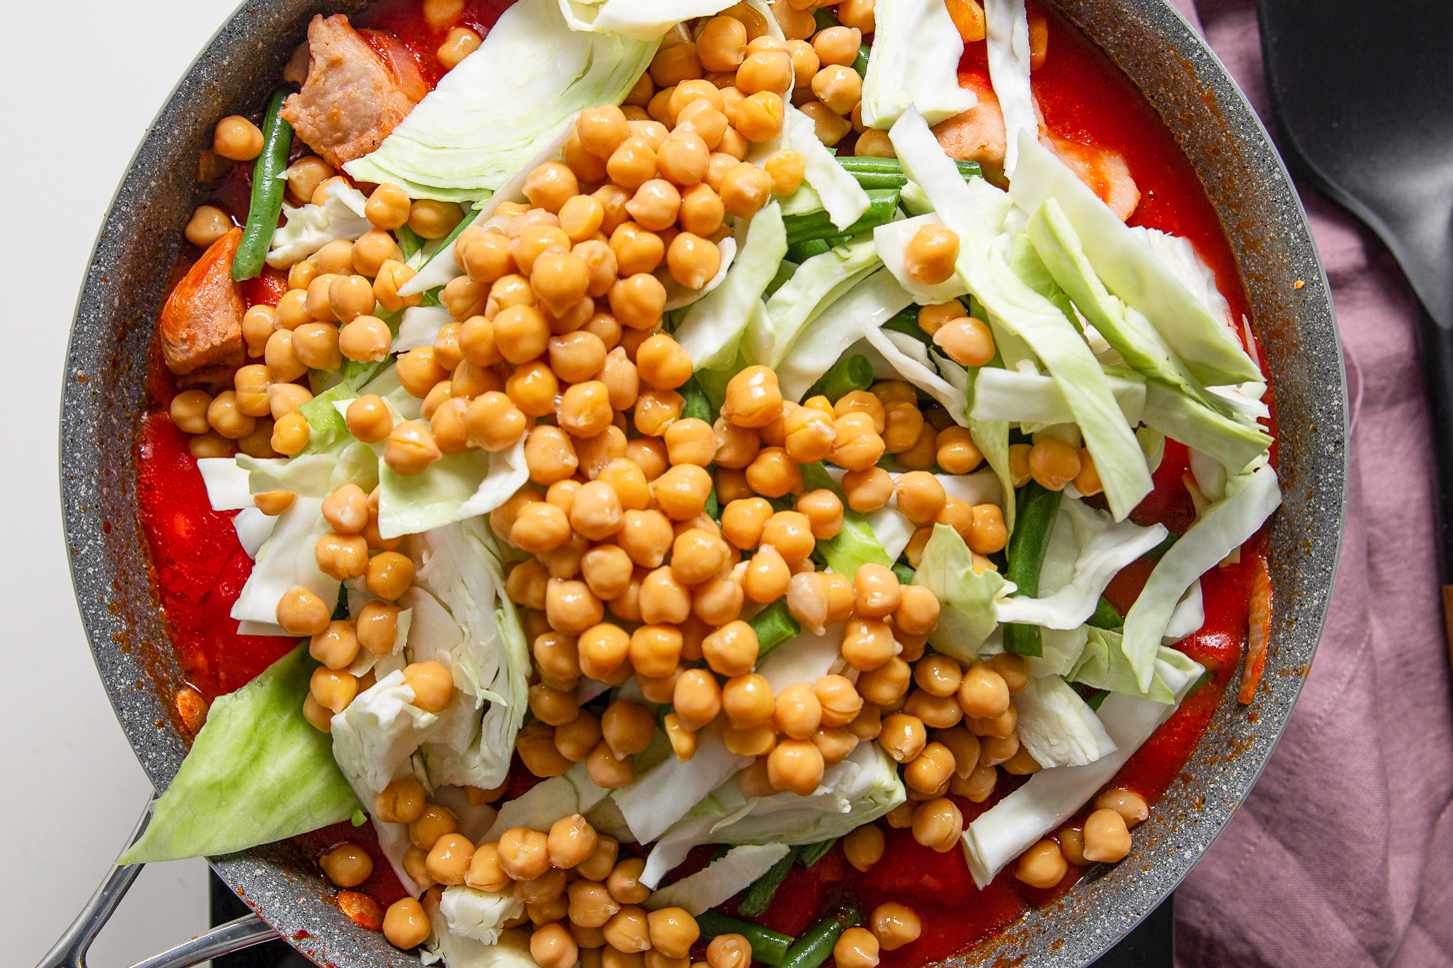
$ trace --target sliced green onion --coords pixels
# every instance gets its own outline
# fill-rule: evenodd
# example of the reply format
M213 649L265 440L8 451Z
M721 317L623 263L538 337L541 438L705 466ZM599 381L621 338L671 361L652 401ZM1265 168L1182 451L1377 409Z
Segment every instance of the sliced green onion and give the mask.
M749 622L757 635L759 649L758 654L759 661L777 647L800 634L800 625L791 615L787 607L785 599L779 599L752 617Z
M773 967L781 966L788 951L794 943L793 937L709 910L697 916L696 920L701 933L701 940L707 941L720 935L736 933L745 936L752 949L754 960Z
M255 161L247 221L230 269L235 281L251 280L261 274L281 212L286 184L283 174L286 170L294 129L279 115L288 92L280 90L272 95L262 125L263 149Z
M847 227L840 229L834 226L827 212L819 210L784 217L789 246L816 239L824 240L840 236L854 236L891 221L897 212L899 192L894 188L868 190L869 206L859 219Z
M1008 547L1005 577L1016 585L1020 595L1034 597L1038 594L1041 570L1051 531L1061 500L1061 492L1047 490L1032 480L1021 489L1017 502L1016 525ZM1019 624L1004 624L1004 644L1007 651L1024 656L1038 656L1043 653L1039 626Z
M862 354L852 354L841 358L807 391L807 396L824 395L833 403L851 391L869 389L874 381L874 372L871 362Z

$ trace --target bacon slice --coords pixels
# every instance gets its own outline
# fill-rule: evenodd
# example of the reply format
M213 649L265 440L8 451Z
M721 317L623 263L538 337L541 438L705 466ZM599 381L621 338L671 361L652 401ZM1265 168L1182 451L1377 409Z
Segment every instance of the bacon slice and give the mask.
M979 162L992 181L1002 182L1002 176L1006 144L1006 128L1000 104L987 78L975 73L961 74L961 84L973 90L979 99L976 106L935 126L934 133L946 153L957 160Z
M191 374L204 368L234 366L243 361L242 319L245 307L238 287L231 278L231 265L242 235L241 228L235 228L211 245L175 286L162 309L159 324L163 356L168 369L179 375Z
M1088 186L1108 205L1122 221L1128 220L1139 204L1140 192L1123 155L1115 150L1068 140L1049 135L1046 140L1049 146L1077 175Z
M1272 589L1268 565L1264 557L1259 557L1255 563L1250 598L1247 650L1237 699L1240 704L1246 705L1252 702L1265 670L1271 626L1272 610Z
M315 16L308 27L308 74L301 90L288 98L281 113L305 143L335 168L373 151L410 112L424 87L415 67L413 76L400 76L400 59L382 57L369 40L353 28L345 15Z

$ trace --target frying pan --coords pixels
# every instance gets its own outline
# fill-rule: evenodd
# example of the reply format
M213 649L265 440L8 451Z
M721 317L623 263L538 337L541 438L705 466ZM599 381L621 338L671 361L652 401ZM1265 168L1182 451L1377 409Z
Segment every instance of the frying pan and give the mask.
M1167 123L1203 183L1229 238L1248 290L1255 328L1272 381L1280 426L1279 469L1285 500L1271 527L1270 564L1276 607L1267 670L1250 716L1227 695L1186 768L1192 781L1174 784L1137 833L1131 855L1115 867L1097 869L1067 896L949 964L1028 963L1051 968L1087 965L1125 935L1179 883L1249 792L1291 713L1316 647L1333 579L1344 510L1346 396L1341 354L1326 282L1297 197L1268 135L1215 56L1163 0L1056 0L1055 5L1118 64ZM194 200L196 159L219 116L250 111L263 101L314 12L357 11L364 0L247 0L186 72L139 146L107 215L85 277L72 327L65 371L60 441L64 527L77 602L99 673L122 728L155 788L166 788L187 751L171 699L184 680L170 650L138 520L134 450L150 345L167 275ZM183 966L279 934L315 962L349 968L417 965L417 960L349 921L331 901L332 892L301 852L283 843L210 860L211 866L256 913L145 963L148 968ZM80 966L87 946L135 874L118 870L43 964Z

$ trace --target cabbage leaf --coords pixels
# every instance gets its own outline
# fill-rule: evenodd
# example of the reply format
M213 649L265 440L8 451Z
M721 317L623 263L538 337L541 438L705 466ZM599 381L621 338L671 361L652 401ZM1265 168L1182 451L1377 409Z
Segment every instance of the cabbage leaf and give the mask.
M775 276L787 250L786 231L780 206L774 202L760 210L737 231L740 238L738 254L721 285L689 308L672 335L688 354L697 370L714 370L730 364L736 357L741 339L755 308Z
M787 844L742 845L734 847L702 869L654 892L643 905L650 910L673 906L682 907L693 915L699 915L717 906L751 885L791 851Z
M346 820L359 809L359 801L334 762L328 736L314 729L301 715L314 663L308 656L306 644L300 644L239 690L212 701L205 722L175 777L157 800L144 835L119 858L119 865L227 854L283 839Z
M558 0L564 17L572 30L613 33L645 41L658 40L678 23L699 17L711 16L732 5L737 0Z
M749 362L779 367L789 359L788 349L792 349L791 359L798 357L802 350L795 345L811 338L830 325L831 321L809 326L878 267L879 263L871 236L865 235L846 244L808 259L797 268L789 280L774 292L766 302L767 327L749 327L746 352ZM852 340L848 340L837 349L823 367L824 373ZM802 387L803 391L815 380L815 376Z
M523 436L512 448L494 453L477 449L446 455L420 473L409 475L397 473L380 460L379 531L386 538L426 532L485 514L503 504L529 480L529 474L524 455Z
M1044 768L1087 765L1113 753L1117 747L1095 712L1074 689L1058 676L1032 678L1015 697L1017 716L1017 734L1024 749Z
M359 190L336 180L325 187L323 203L295 207L283 205L285 221L274 233L266 261L273 268L286 268L312 255L330 242L339 240L354 241L373 228L365 213L366 198Z
M879 331L883 323L914 302L887 270L872 271L878 264L870 236L849 245L861 255L850 262L864 267L846 276L837 271L838 289L825 301L817 301L805 312L801 307L813 297L803 294L795 283L818 260L841 260L836 250L809 259L768 302L768 312L779 336L780 348L773 351L772 364L776 370L784 399L800 401L815 382L832 367L848 348L871 331Z
M835 228L845 229L855 223L869 208L870 198L860 183L838 163L833 154L818 137L814 122L788 100L785 107L783 130L780 141L783 148L797 151L805 161L805 182L813 191Z
M1038 139L1039 117L1031 87L1031 59L1027 14L1024 0L984 0L987 58L991 82L1003 115L1006 139L1003 174L1012 181L1018 157L1018 141L1022 134Z
M486 35L483 45L442 77L439 83L370 155L346 163L345 169L356 181L399 184L413 197L457 201L482 198L499 189L537 153L539 146L557 139L579 110L605 103L620 103L651 61L658 41L636 39L614 33L572 31L562 15L559 0L521 0L507 9Z
M862 119L867 126L887 130L908 108L916 106L933 124L974 107L979 102L973 91L959 86L958 67L964 46L943 0L892 0L876 9L872 48L862 88Z
M976 659L980 648L999 623L994 604L1002 595L1012 592L1015 586L993 570L975 571L973 557L961 536L950 525L936 524L915 572L914 583L929 588L938 598L942 607L938 623L928 639L938 651L967 663Z

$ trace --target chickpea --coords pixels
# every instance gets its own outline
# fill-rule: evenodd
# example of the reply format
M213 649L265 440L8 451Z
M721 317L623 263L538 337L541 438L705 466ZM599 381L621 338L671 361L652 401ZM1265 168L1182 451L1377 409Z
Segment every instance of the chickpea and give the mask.
M934 342L952 359L962 365L976 367L985 365L992 360L996 351L992 334L987 324L977 318L961 316L944 323L933 335Z
M816 135L822 142L830 147L835 146L853 130L852 123L835 112L828 105L816 100L810 100L800 105L799 110L813 121Z
M947 788L948 783L954 772L955 762L952 754L946 746L935 741L927 743L917 757L913 758L904 771L904 780L910 789L926 795L937 795Z
M314 592L302 586L293 586L280 599L277 606L277 623L292 636L311 636L324 630L331 619L332 609Z
M459 885L464 883L475 851L475 844L462 834L450 833L440 837L428 851L425 862L425 869L430 879L437 884L448 885Z
M753 961L753 953L749 942L745 936L738 933L729 933L716 936L707 946L706 959L706 968L751 968ZM693 968L701 968L699 963Z
M504 872L517 881L525 881L544 876L550 868L547 834L524 827L516 827L505 831L501 836L497 846L500 864Z
M656 175L657 163L655 150L643 136L632 134L621 142L610 155L606 164L608 174L612 182L624 189L632 192Z
M1148 819L1149 809L1147 802L1141 795L1123 786L1104 790L1095 800L1096 808L1111 809L1121 816L1129 828L1133 828Z
M843 840L844 855L850 865L860 872L865 872L872 868L883 856L885 849L885 839L881 828L874 824L866 824L852 830Z
M982 555L994 554L1004 549L1008 541L1008 533L1002 510L997 505L985 503L973 506L970 528L970 532L967 537L967 544L974 553Z
M542 164L533 169L526 178L523 192L531 205L551 213L558 213L565 202L579 194L579 185L575 175L566 165L557 161L549 161Z
M230 231L233 227L231 219L222 209L209 205L200 205L193 212L184 229L184 235L188 242L200 248L207 248Z
M380 268L373 285L375 300L389 312L398 312L405 308L418 305L423 296L418 294L404 298L398 291L415 276L415 271L402 262L391 260Z
M1085 820L1082 833L1070 829L1061 831L1060 840L1061 849L1073 863L1117 863L1130 853L1132 842L1125 818L1113 808L1105 807L1093 811ZM1076 846L1079 854L1078 858L1074 856ZM1066 836L1073 832L1075 836Z
M415 819L409 822L409 837L412 845L424 851L430 850L440 838L457 830L457 820L451 811L439 805L426 802L423 808Z
M1032 846L1021 855L1016 865L1014 873L1016 878L1029 886L1046 890L1057 886L1068 872L1068 866L1058 844L1049 839L1043 839Z
M909 763L917 759L927 746L926 732L923 723L917 717L903 713L896 713L883 720L882 731L877 738L880 745L897 763Z
M768 778L774 789L789 791L802 796L811 795L821 781L825 765L821 751L811 741L795 739L784 739L775 746L768 755Z
M983 460L983 456L973 441L970 433L967 428L957 427L949 427L939 432L935 460L939 467L951 474L967 474L979 466Z
M577 943L568 930L559 922L543 924L531 934L529 943L530 957L541 968L571 968L579 962L580 954Z
M812 35L816 28L816 22L810 10L805 8L800 9L787 4L774 4L772 11L774 16L778 21L786 37L790 39L803 39Z
M328 668L334 670L342 670L350 666L357 657L359 650L359 644L351 623L344 621L332 621L325 629L311 637L309 648L310 656Z
M924 471L912 471L901 475L896 484L897 502L899 510L915 524L922 525L933 523L944 506L947 499L943 486L932 474Z
M666 297L665 288L657 278L646 271L619 279L610 289L608 297L612 315L627 329L648 330L658 325L665 307Z
M611 424L613 412L610 405L608 388L602 381L587 381L572 385L565 391L557 408L557 421L560 427L575 437L595 437L604 432Z
M1051 437L1041 435L1034 443L1028 455L1029 470L1032 478L1047 490L1060 491L1078 476L1081 468L1078 449L1065 442Z
M579 669L586 675L603 681L611 676L626 661L629 645L629 635L617 626L607 623L596 625L581 633L577 644Z
M689 669L682 672L676 680L672 697L672 705L681 727L690 731L699 730L715 720L722 708L722 690L711 673L701 669Z
M859 715L849 723L847 728L862 742L869 742L877 739L881 732L882 724L882 708L875 705L865 705Z
M205 434L209 428L207 413L212 399L205 391L198 389L181 391L173 398L169 411L172 422L182 431L189 434Z
M603 105L583 110L576 120L576 133L584 149L592 155L602 160L610 158L615 151L629 136L630 132L626 117L619 107L612 105Z
M221 119L217 124L214 132L213 151L223 158L238 162L252 161L260 154L263 147L263 136L259 128L246 118L236 115L231 115Z
M690 615L691 600L690 591L687 586L677 580L669 566L662 566L648 573L641 581L639 597L640 618L647 623L681 623Z
M691 133L709 150L706 165L699 181L706 181L712 177L712 152L716 152L727 140L731 131L724 105L716 105L710 100L700 99L685 104L678 114L674 134L684 136Z
M620 903L612 897L606 886L591 880L577 880L570 883L567 889L570 921L576 925L589 928L602 928L620 909ZM612 850L611 854L612 860L615 854Z
M688 464L679 464L670 468L652 483L652 492L662 512L673 520L684 521L697 517L703 512L712 486L710 474L703 468Z
M882 948L888 950L895 950L917 940L922 930L921 921L916 912L904 905L896 902L886 902L877 906L871 913L869 921L872 933L877 939Z
M331 883L340 888L353 888L363 883L371 876L373 869L373 861L367 851L355 844L346 842L324 853L319 860L320 867Z
M415 948L427 940L432 930L429 917L418 900L412 897L405 897L392 903L385 911L382 923L382 930L385 937L394 947L404 950Z
M854 611L856 615L868 618L883 618L893 613L900 603L903 590L897 577L891 569L882 565L868 563L860 567L854 579L855 591Z
M774 710L774 724L781 733L793 739L810 739L818 730L821 724L823 710L812 686L805 684L795 684L785 688L776 696Z
M871 671L880 667L893 657L898 649L890 628L883 621L868 619L852 619L845 628L841 649L843 657L851 666L864 672Z
M1009 690L1003 676L984 663L974 663L964 673L957 693L958 701L966 716L974 718L986 718L1001 715L1009 708Z
M426 199L419 199L412 203L407 225L420 237L429 240L444 238L453 230L462 217L462 211L457 204Z
M741 676L751 672L757 660L759 645L755 630L746 622L737 619L706 636L702 643L703 656L712 670L718 674L727 677Z
M414 694L413 704L426 711L435 713L442 712L453 698L454 684L449 668L438 662L430 661L412 663L404 669L405 683L410 687ZM383 554L395 554L390 551Z
M602 729L604 741L617 758L629 757L644 750L648 746L655 731L655 721L649 710L645 706L625 700L616 700L606 710L602 718Z
M763 676L755 673L747 673L729 679L722 690L721 699L722 708L733 726L743 728L766 724L773 718L775 707L769 683Z
M858 412L844 414L834 420L834 443L828 459L850 471L867 471L875 465L885 451L885 442L876 430L872 416L865 413ZM848 504L852 506L851 496Z
M640 954L650 949L649 929L645 911L638 906L626 905L612 917L602 929L607 944L615 951L630 954Z
M672 241L667 251L667 265L672 278L679 284L691 290L701 290L716 277L721 267L721 254L717 244L690 232L681 232Z
M700 930L694 917L682 907L666 907L650 912L647 916L648 929L651 946L655 951L668 958L686 958L700 935Z
M727 172L723 177L717 190L726 211L739 218L749 218L762 208L771 197L773 184L772 177L762 168L742 161Z
M721 229L726 209L720 197L710 185L696 184L683 193L679 214L681 227L685 232L704 240ZM687 254L683 251L676 254L679 263ZM712 258L709 253L703 253L708 261ZM714 277L716 269L712 273L707 279ZM719 250L717 256L719 262Z
M865 34L875 31L875 6L876 0L844 0L837 8L838 21L848 27L854 28Z
M830 109L840 115L847 115L862 99L862 77L849 66L829 65L820 69L811 79L811 89L813 94Z
M773 546L789 565L795 565L806 560L815 548L815 541L809 520L801 512L785 510L775 512L763 528L762 544Z
M801 495L796 504L796 510L807 518L814 537L819 540L828 540L839 533L843 525L844 511L842 500L830 490L824 488L814 490Z
M714 72L735 71L745 58L748 38L746 26L738 19L729 15L718 15L707 20L698 35L696 45L699 62L704 70ZM744 965L739 968L748 968Z
M837 968L876 968L880 959L880 941L868 930L861 927L850 927L844 931L834 944L833 953L834 962Z
M735 86L742 93L749 96L759 92L771 92L780 95L786 92L792 84L793 68L790 56L786 50L765 50L749 53L736 71Z
M862 31L841 25L820 30L812 39L812 46L822 65L835 65L850 67L857 58L862 42Z

